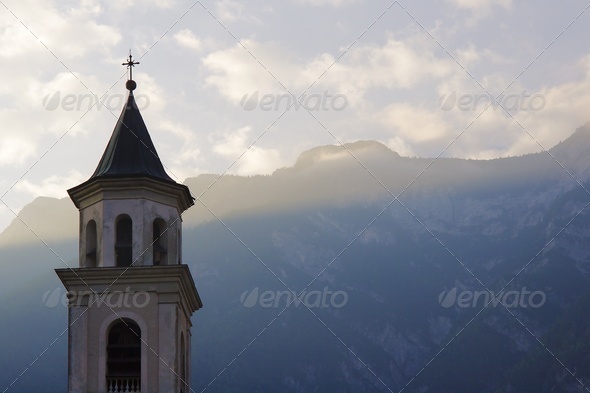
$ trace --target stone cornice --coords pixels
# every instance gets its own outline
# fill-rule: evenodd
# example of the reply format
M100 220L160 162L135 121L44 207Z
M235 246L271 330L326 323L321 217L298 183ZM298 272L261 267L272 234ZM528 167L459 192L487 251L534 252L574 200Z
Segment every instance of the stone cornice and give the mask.
M68 194L78 209L82 209L102 200L109 199L149 199L178 208L180 214L194 204L194 201L187 186L181 184L161 181L146 176L144 177L115 177L95 178L81 184L68 190Z
M202 307L202 303L189 269L187 265L180 265L127 267L72 268L56 269L56 272L67 291L77 291L81 292L90 291L98 293L120 291L128 287L135 291L157 292L161 303L175 300L178 296L187 315L190 315Z

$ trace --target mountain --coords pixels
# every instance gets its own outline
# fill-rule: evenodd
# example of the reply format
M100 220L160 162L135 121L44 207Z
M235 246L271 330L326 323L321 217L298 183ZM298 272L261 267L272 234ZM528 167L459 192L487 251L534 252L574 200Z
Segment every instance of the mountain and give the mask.
M192 387L193 391L234 392L354 392L358 391L459 392L578 392L590 385L589 329L585 312L590 305L590 213L586 207L590 202L590 124L547 152L484 161L447 158L431 159L402 157L376 141L359 141L342 147L324 146L303 153L292 167L279 169L270 176L251 177L204 175L185 181L199 201L184 216L184 261L189 264L205 306L193 316L192 359ZM23 223L17 220L0 235L1 265L5 270L0 291L0 347L6 356L0 357L0 388L7 387L27 368L7 392L66 390L67 310L62 303L64 292L52 269L77 264L77 214L70 201L39 198L20 212Z

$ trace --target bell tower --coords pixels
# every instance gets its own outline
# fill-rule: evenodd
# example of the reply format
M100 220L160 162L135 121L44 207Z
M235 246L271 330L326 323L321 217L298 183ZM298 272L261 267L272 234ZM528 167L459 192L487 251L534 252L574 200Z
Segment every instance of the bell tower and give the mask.
M97 168L87 181L67 191L79 212L79 268L56 269L57 274L68 292L68 393L140 392L185 393L189 391L190 368L191 316L202 304L188 266L182 263L182 213L195 203L187 186L175 182L165 171L132 94L137 85L132 78L132 68L136 63L130 54L126 65L130 72L126 85L129 96Z

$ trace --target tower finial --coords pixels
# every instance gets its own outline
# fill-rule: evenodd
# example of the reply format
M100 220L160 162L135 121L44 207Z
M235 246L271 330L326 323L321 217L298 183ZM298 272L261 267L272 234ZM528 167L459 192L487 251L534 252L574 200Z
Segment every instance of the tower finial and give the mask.
M133 91L136 87L136 83L132 78L132 71L133 67L137 64L141 64L138 61L134 61L132 57L131 50L130 48L129 52L129 56L127 60L127 62L121 64L126 66L128 66L127 67L129 71L129 78L127 82L126 83L126 88L131 91Z

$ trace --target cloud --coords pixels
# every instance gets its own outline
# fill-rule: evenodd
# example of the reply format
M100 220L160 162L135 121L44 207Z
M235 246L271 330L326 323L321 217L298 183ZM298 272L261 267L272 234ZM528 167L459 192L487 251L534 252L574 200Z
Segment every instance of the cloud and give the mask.
M64 8L47 1L42 8L34 1L23 1L11 6L11 10L19 19L15 18L11 13L5 12L0 19L0 24L5 26L0 35L0 57L14 59L20 57L22 61L29 60L29 56L40 55L38 59L44 59L48 53L45 47L49 48L58 59L65 60L83 57L89 50L95 51L99 50L105 53L114 45L120 41L121 35L116 27L98 23L97 18L103 11L99 5L88 2L77 3L77 8L72 2L71 7ZM47 60L54 61L50 56ZM21 58L27 55L27 59Z
M468 43L466 46L459 48L454 51L454 55L460 65L466 68L472 72L474 66L483 63L494 66L510 64L514 62L497 52L493 51L488 48L479 48L472 43Z
M445 155L462 158L485 159L521 155L541 151L541 147L549 149L570 136L576 128L590 121L587 109L590 105L590 54L576 65L576 71L580 71L581 77L576 80L552 86L541 87L536 90L528 90L516 81L499 99L499 103L509 110L514 119L504 111L500 105L490 106L484 113L479 115L491 101L486 92L467 80L445 80L440 83L438 89L445 98L453 90L458 97L464 95L482 98L479 105L467 105L463 108L458 105L459 97L453 106L446 109L408 103L392 104L375 114L374 121L384 126L392 136L388 141L389 146L404 156L403 152L431 157L453 141ZM491 87L489 91L493 93L507 85L507 81L497 75L487 75L484 85ZM462 132L459 138L454 140Z
M205 67L209 72L206 81L207 85L216 88L221 95L237 105L245 94L250 94L257 90L265 93L278 92L285 92L281 85L264 67L275 73L280 81L288 86L292 84L292 80L300 69L298 65L288 60L288 56L280 46L272 43L263 44L254 40L245 39L240 42L249 50L247 52L241 45L237 44L228 49L215 51L207 56L203 61Z
M203 49L203 43L201 39L194 35L192 31L188 29L183 29L174 34L174 38L178 44L184 47L192 50L199 51Z
M404 40L400 40L390 37L383 46L368 45L360 46L352 49L346 53L343 59L335 63L333 56L325 54L306 65L304 74L311 83L326 70L326 74L317 82L345 92L352 92L348 100L354 103L358 97L363 97L371 89L408 89L446 77L457 69L456 65L446 56L436 56L437 50L432 40L420 38L412 38Z
M382 123L393 132L404 140L411 144L417 144L440 139L451 134L452 129L446 124L442 110L433 110L429 108L422 108L418 106L402 103L397 103L388 106L376 115Z
M466 110L454 106L450 111L442 109L438 97L444 98L454 91L457 95L487 96L487 92L481 89L463 70L426 40L410 37L404 40L391 37L380 46L367 44L352 49L336 64L332 55L324 53L306 61L292 61L296 57L273 44L247 40L245 45L272 72L279 71L274 75L297 95L327 69L326 73L315 83L318 89L329 89L334 93L345 92L351 108L338 116L352 116L347 123L341 123L345 128L370 130L377 139L381 138L393 149L404 155L435 156L461 132L467 130L449 149L446 155L468 158L489 158L529 153L540 150L537 144L499 107L490 109L476 119L487 103L485 99L478 105ZM551 95L542 111L510 111L516 117L529 125L545 147L549 148L570 135L575 128L587 121L584 108L590 106L587 93L590 89L587 76L584 81L576 81L565 85L532 90L516 81L505 94L526 95L544 94L544 90L551 90ZM204 62L210 73L206 80L223 96L237 105L242 97L255 91L284 93L276 81L239 46L211 53ZM247 127L236 132L216 145L216 153L240 155L246 148ZM462 62L468 65L491 61L497 57L490 50L470 44L456 51ZM501 74L494 71L480 76L481 82L491 94L498 94L512 81ZM371 95L378 91L390 91L394 100L375 100ZM279 160L269 152L264 156L259 151L260 159ZM358 134L346 134L349 140L358 140ZM585 70L590 70L588 61L579 66ZM413 96L408 99L404 99L404 90ZM417 99L414 95L416 90L421 92ZM245 165L240 171L249 173Z
M187 178L199 172L204 172L198 168L203 158L201 151L199 135L195 133L193 129L179 122L175 122L168 120L163 120L154 125L154 129L157 129L165 139L161 141L154 141L154 143L159 142L157 146L158 152L166 169L170 176L178 182L182 182Z
M532 110L520 111L514 115L516 119L531 136L521 129L520 140L510 148L509 153L514 155L542 149L537 145L537 141L547 150L570 136L576 128L590 121L588 110L590 106L590 55L586 55L577 65L575 69L583 71L582 77L578 80L569 81L559 85L546 87L538 91L544 99L544 106L538 110ZM537 100L540 105L543 101Z
M492 15L494 8L500 8L508 11L512 9L513 5L513 0L447 0L447 2L462 10L465 10L469 12L469 17L464 22L467 27L474 27L481 20Z
M29 76L19 80L13 77L7 78L0 90L0 97L11 97L0 104L4 105L0 112L0 123L4 132L0 133L0 166L24 169L30 167L36 159L65 135L69 138L88 134L93 131L112 129L126 99L126 93L112 91L106 96L100 99L100 95L108 89L109 85L95 76L78 74L77 78L84 81L84 85L68 71L56 73L51 80L40 81ZM156 110L161 100L151 97L150 105ZM107 106L97 105L92 106L97 100L103 102ZM146 85L153 86L148 77L144 79ZM97 95L95 98L88 89ZM60 140L60 145L66 141Z
M241 175L270 174L275 170L286 165L278 149L267 149L257 145L250 146L254 141L250 135L252 127L244 127L237 130L224 134L221 139L215 142L213 148L214 152L230 159L232 161L238 159L238 160L229 172Z
M98 21L104 10L98 3L86 1L66 6L49 1L40 8L37 2L24 0L10 5L10 12L0 13L0 73L4 76L0 92L0 122L4 131L0 134L0 165L14 168L33 163L27 162L46 149L39 147L43 141L51 144L68 129L72 135L84 128L81 124L72 127L83 113L46 110L43 104L43 98L58 91L64 94L76 92L89 93L83 83L92 89L97 87L97 79L75 72L81 60L91 51L98 56L108 56L112 47L118 43L121 37L116 27Z
M323 6L332 6L337 7L357 2L357 3L364 2L364 0L296 0L296 3L304 4L318 7Z
M15 165L21 165L28 159L32 157L36 154L37 150L34 144L30 141L22 137L11 135L7 135L0 138L0 166ZM0 118L2 118L1 114Z
M513 4L513 0L446 0L459 8L474 10L485 10L489 9L493 7L500 7L506 9L510 9Z
M227 22L231 22L241 18L243 11L243 5L235 1L231 0L220 0L215 4L216 10L216 16L223 21Z
M22 180L13 187L15 191L29 194L35 197L42 196L61 198L67 196L66 190L79 184L86 180L84 176L77 170L71 170L67 176L63 177L55 175L50 176L38 183L34 183L26 179Z
M299 95L312 84L321 89L330 89L337 94L349 93L349 103L360 103L369 89L408 89L429 80L437 79L447 76L458 67L447 57L437 57L432 40L414 39L403 41L389 38L383 46L367 45L354 48L348 51L344 57L337 62L331 54L325 53L305 62L297 61L294 56L272 42L263 43L252 40L244 40L244 45L257 60L239 45L212 53L204 59L204 64L210 75L206 78L207 84L216 88L220 94L237 105L243 96L258 91L262 93L285 93L283 85L295 95Z
M391 138L385 143L392 151L397 152L400 156L405 157L412 157L416 155L412 148L405 140L401 138L396 136L396 137Z
M252 15L249 15L244 12L244 6L242 3L232 0L218 0L215 5L215 17L225 23L230 23L238 21L244 21L253 22L259 24L260 20L256 17ZM269 12L269 7L263 7L257 11L265 13Z

